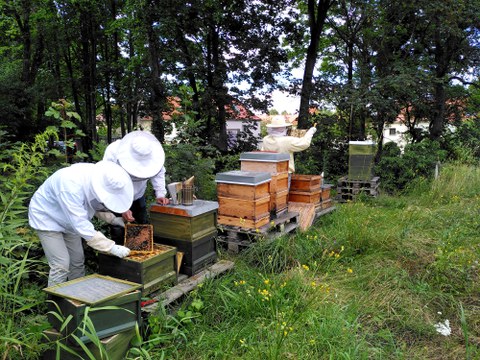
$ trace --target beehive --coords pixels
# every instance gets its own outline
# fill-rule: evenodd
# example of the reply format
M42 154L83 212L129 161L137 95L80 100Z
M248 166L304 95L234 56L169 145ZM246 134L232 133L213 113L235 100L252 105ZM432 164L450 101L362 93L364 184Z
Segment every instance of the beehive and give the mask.
M322 182L322 175L312 175L296 174L292 174L290 187L290 191L297 191L304 192L317 191L321 188Z
M132 255L124 258L120 258L106 254L98 254L99 272L104 275L114 276L118 278L138 283L142 285L142 295L147 295L157 290L163 286L169 285L177 283L176 259L177 248L171 246L154 244L154 250L150 253L135 253Z
M248 152L240 154L241 168L242 171L259 172L267 172L271 174L276 174L288 172L288 167L290 156L288 153L281 153L265 151L255 151L253 152Z
M376 148L374 142L370 141L349 141L349 157L348 180L371 180L373 173L373 161L375 153Z
M111 277L94 274L49 287L44 289L49 295L48 311L49 309L48 319L53 328L61 332L64 337L74 334L83 342L87 343L91 341L89 337L82 333L81 327L86 314L95 327L96 335L101 339L134 328L136 323L141 324L140 301L141 297L140 284L122 280ZM71 319L65 327L53 313L62 314L64 318L71 317Z

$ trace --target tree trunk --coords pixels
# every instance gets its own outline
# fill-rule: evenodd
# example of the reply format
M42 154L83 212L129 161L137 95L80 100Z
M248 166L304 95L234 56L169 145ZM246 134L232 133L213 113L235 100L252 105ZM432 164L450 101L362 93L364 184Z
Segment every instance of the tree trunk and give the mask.
M313 74L318 54L318 45L328 11L334 0L318 0L318 4L315 4L315 0L308 0L308 10L310 33L310 43L308 47L303 78L298 121L298 127L300 129L309 127L308 123L310 100L313 88Z

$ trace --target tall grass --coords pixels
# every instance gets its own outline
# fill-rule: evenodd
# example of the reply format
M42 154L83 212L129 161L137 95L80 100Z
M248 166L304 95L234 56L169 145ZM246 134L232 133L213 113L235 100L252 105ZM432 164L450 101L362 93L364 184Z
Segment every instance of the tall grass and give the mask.
M249 250L234 256L224 253L224 257L233 259L236 265L235 272L209 282L191 295L190 301L200 299L205 305L184 338L167 343L176 351L163 353L166 358L197 359L449 359L480 358L480 313L478 309L480 240L479 235L480 183L479 170L474 167L450 165L443 168L439 178L434 181L419 180L405 196L385 196L337 205L335 211L321 218L306 232L280 238L272 242L260 242ZM434 325L448 319L452 328L452 335L444 336L436 332Z
M30 275L38 269L39 260L29 258L29 252L35 241L27 226L27 203L34 189L33 183L46 176L42 163L48 138L52 136L56 136L54 130L49 130L37 136L33 144L15 144L7 150L3 151L0 165L2 180L0 187L0 322L0 351L3 359L30 358L35 358L41 350L40 341L42 329L46 326L45 321L34 316L33 309L43 303L43 296L37 286L29 281Z

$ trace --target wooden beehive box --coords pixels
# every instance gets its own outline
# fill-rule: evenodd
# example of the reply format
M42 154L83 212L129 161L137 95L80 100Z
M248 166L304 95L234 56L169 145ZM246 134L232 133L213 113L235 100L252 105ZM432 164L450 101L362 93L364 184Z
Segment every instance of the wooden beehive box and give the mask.
M322 175L310 175L296 174L292 174L290 187L290 191L298 191L302 192L317 191L321 188L322 180Z
M219 205L217 201L194 200L193 205L188 206L178 205L168 205L164 206L155 204L150 207L150 220L153 226L154 242L156 238L163 238L194 242L207 236L214 236L217 232L217 213Z
M61 332L64 337L74 334L83 342L88 344L91 340L80 331L86 314L94 325L97 337L101 339L134 328L137 323L141 325L140 301L141 297L140 284L122 280L111 277L94 274L49 287L44 289L49 295L48 311L49 309L48 319L53 328ZM62 330L62 323L52 312L61 314L66 318L71 316L71 320Z
M269 195L269 187L271 179L270 173L266 172L254 172L233 170L235 171L231 171L222 173L218 173L215 180L217 188L217 197L233 198L247 200L253 200L262 199Z
M224 225L243 228L248 229L257 229L269 223L270 221L270 214L268 214L263 217L254 220L242 218L234 216L230 216L220 215L218 217L218 224Z
M255 151L253 152L248 152L240 154L241 168L242 171L260 172L267 172L273 174L283 173L288 172L288 167L290 156L288 153L282 153L263 151Z
M322 191L321 194L321 200L324 201L330 200L331 190L332 185L328 184L326 184L321 186Z
M108 355L108 360L125 360L127 352L130 347L130 343L135 334L135 329L130 329L99 340L103 348ZM54 329L50 329L43 331L45 338L51 343L58 342L79 354L83 358L87 359L89 356L85 350L80 345L74 344L67 344L62 334L58 331ZM102 354L96 343L89 343L84 345L87 349L94 357L96 359L100 359L106 355ZM60 360L79 360L78 356L69 352L62 347L60 349ZM56 349L49 349L43 354L42 359L45 360L56 360L57 358Z
M282 192L286 190L288 191L288 172L284 172L286 173L271 174L270 190L269 191L271 195L274 194Z
M287 189L274 193L276 194L271 194L270 209L271 212L277 214L287 209L288 203L288 196L289 192L287 187Z
M290 191L289 194L289 201L294 202L310 203L315 204L320 203L321 199L321 189L320 189L316 191L311 191L307 192L303 191Z
M178 251L183 253L182 261L181 263L180 272L189 276L192 276L202 270L210 264L216 261L217 257L216 248L216 242L215 237L217 233L216 232L194 241L163 238L154 238L154 241L176 247Z
M136 253L148 253L154 251L153 244L153 226L149 224L125 224L125 237L124 246L130 249L132 255Z
M157 290L163 286L177 283L176 258L177 249L171 246L154 244L154 250L149 253L136 253L124 258L120 258L106 254L98 254L99 272L104 275L108 275L141 284L142 288L142 295L147 295Z

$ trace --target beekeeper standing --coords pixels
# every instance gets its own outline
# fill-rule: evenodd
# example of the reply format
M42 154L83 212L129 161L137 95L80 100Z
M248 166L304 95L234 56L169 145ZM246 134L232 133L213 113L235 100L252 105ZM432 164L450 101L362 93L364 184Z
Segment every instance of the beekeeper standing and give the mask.
M103 159L109 161L119 164L130 176L132 180L134 189L134 200L130 209L121 214L126 223L134 221L139 224L146 224L148 220L147 208L145 196L148 181L149 179L155 192L156 202L165 206L170 201L166 198L165 177L165 170L164 166L165 156L162 146L155 136L148 132L142 131L133 131L124 136L123 138L112 143L106 148ZM124 229L117 226L111 226L111 236L117 243L123 241L124 235Z
M289 168L289 184L290 186L291 174L295 172L294 153L306 150L311 144L313 136L317 130L315 126L310 128L303 137L299 137L287 136L287 128L292 125L286 122L283 116L273 116L271 123L266 125L267 127L268 135L263 138L263 142L261 150L268 151L274 151L280 153L290 153Z
M116 217L112 212L122 213L130 208L133 200L133 184L127 173L119 165L106 161L102 161L95 164L87 163L78 163L57 171L48 178L35 192L30 202L28 210L29 224L37 233L43 248L50 267L48 282L50 286L81 277L85 275L84 256L82 238L86 240L86 244L96 250L120 257L128 256L130 251L127 247L117 245L103 234L95 229L91 221L94 215L112 224L124 225L121 217Z

